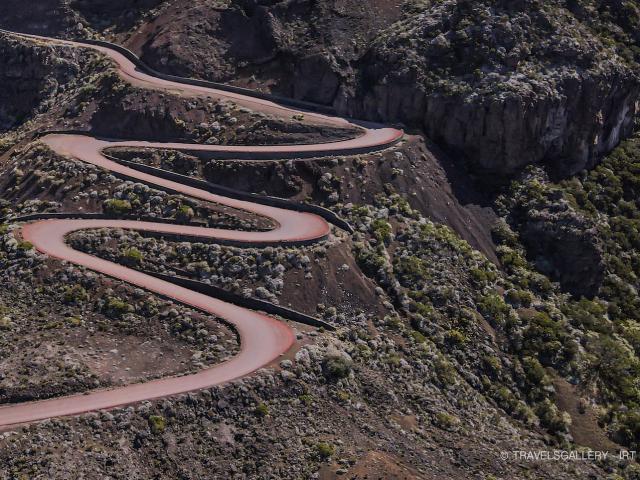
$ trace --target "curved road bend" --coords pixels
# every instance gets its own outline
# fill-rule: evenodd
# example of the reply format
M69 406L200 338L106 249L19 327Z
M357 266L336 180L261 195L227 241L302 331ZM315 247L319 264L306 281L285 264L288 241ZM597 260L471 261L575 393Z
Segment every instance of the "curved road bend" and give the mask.
M374 126L360 127L342 118L304 111L305 119L327 125L358 128L361 134L349 140L319 144L264 146L230 146L128 141L114 142L78 135L54 134L40 139L58 154L93 164L115 173L125 174L142 182L173 190L191 197L236 208L272 219L277 226L268 232L250 232L122 220L51 220L37 221L23 226L20 233L24 239L31 242L39 252L112 277L165 296L223 319L237 330L240 340L240 352L232 359L186 376L170 377L104 390L0 407L0 427L36 421L54 417L73 415L206 388L245 376L272 362L293 345L295 338L290 326L269 316L210 297L111 262L74 250L65 243L65 237L72 232L85 229L116 228L178 234L258 245L281 245L326 238L331 231L327 222L319 216L228 198L129 168L107 159L102 153L103 149L115 147L164 148L192 151L230 152L249 159L253 153L263 158L278 159L298 153L308 156L346 155L364 150L383 149L397 142L404 134L400 130ZM266 100L224 91L159 79L138 71L133 63L116 51L100 46L91 46L68 41L23 35L40 41L96 50L110 57L117 65L119 74L131 83L149 88L169 90L187 95L207 95L229 100L255 110L288 117L301 112Z

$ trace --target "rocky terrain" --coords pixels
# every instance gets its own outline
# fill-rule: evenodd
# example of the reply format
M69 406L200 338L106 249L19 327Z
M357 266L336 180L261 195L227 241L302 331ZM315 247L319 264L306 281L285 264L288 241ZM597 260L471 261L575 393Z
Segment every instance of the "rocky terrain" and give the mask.
M640 91L637 73L638 47L633 18L639 11L634 2L555 2L522 1L486 2L453 1L420 3L408 9L405 16L381 35L367 54L359 87L361 98L356 109L381 118L398 119L421 126L432 139L480 166L496 173L511 173L525 165L547 161L560 172L571 174L592 166L632 131Z
M374 120L399 121L422 130L451 153L463 156L466 161L495 173L510 174L527 164L545 162L566 175L591 166L632 132L639 94L637 28L640 11L635 2L565 1L448 1L405 2L400 5L382 2L233 2L223 10L211 8L210 2L200 1L186 12L171 6L125 41L158 70L236 82L336 107L339 112Z
M640 295L638 83L638 4L634 1L577 0L338 2L214 0L123 1L39 0L30 4L8 0L0 5L0 27L66 37L106 38L129 46L159 71L226 82L332 106L339 112L373 120L402 122L410 132L394 147L376 153L305 160L233 161L163 149L110 149L109 157L163 169L233 189L323 206L351 224L353 234L334 225L327 240L300 247L244 248L113 229L79 231L66 238L75 249L139 270L176 275L311 315L336 328L317 328L284 319L295 331L296 347L257 373L219 387L103 411L8 428L0 432L0 478L167 478L526 479L640 479L637 462L609 459L572 462L516 461L501 454L518 450L636 450L640 444ZM233 357L242 344L234 328L219 319L100 274L40 254L17 234L21 216L37 213L99 213L111 218L152 219L235 230L269 230L274 223L248 212L160 190L53 152L37 138L45 130L72 130L105 137L225 145L265 145L315 143L351 138L355 131L313 123L303 115L280 118L211 96L192 97L128 83L101 54L0 34L0 332L0 406L195 372Z
M10 2L0 12L1 25L27 31L67 36L115 39L130 47L154 68L164 72L233 83L336 107L338 112L360 118L403 123L422 130L449 152L488 172L510 175L529 164L545 162L564 175L592 167L633 130L640 90L637 69L640 49L637 28L640 10L635 1L566 0L479 1L452 0L444 1L371 2L243 1L197 0L186 10L179 1L104 2L50 1L56 22L32 20L40 15Z
M76 56L70 53L67 57L56 53L56 47L28 45L18 39L2 35L0 39L0 48L2 52L2 80L0 84L0 97L2 101L0 113L0 132L5 132L19 126L35 114L47 111L52 105L52 101L55 96L63 94L66 85L73 82L79 74L81 69L80 63L83 59L81 54Z

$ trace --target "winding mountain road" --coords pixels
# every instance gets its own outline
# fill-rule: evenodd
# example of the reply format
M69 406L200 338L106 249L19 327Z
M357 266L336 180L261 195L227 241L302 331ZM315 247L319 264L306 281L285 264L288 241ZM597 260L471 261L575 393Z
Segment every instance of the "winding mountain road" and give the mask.
M240 352L231 359L189 375L165 378L104 390L95 390L87 393L0 407L0 427L31 422L54 417L74 415L93 410L107 409L146 400L207 388L245 376L274 361L294 344L295 335L288 325L269 316L201 294L115 263L72 249L65 241L65 237L72 232L85 229L116 228L184 235L256 245L288 245L323 239L330 234L329 224L320 216L225 197L133 169L108 159L102 153L105 149L116 147L172 149L190 151L220 152L240 159L263 158L275 159L343 155L387 148L397 142L403 135L403 131L369 124L355 124L343 118L299 110L264 99L208 87L159 78L145 73L124 55L115 49L69 41L17 34L41 42L96 50L114 61L122 78L137 86L165 90L191 96L206 95L228 100L251 109L290 119L293 114L304 113L304 121L333 126L358 128L360 135L348 140L318 144L263 146L233 146L127 141L111 141L80 135L54 134L42 137L41 141L58 154L86 162L117 174L122 174L158 188L172 190L197 199L229 206L272 219L277 226L271 230L260 232L238 231L125 220L95 220L61 219L36 221L22 226L20 235L42 253L109 276L167 297L223 319L235 328L240 337Z

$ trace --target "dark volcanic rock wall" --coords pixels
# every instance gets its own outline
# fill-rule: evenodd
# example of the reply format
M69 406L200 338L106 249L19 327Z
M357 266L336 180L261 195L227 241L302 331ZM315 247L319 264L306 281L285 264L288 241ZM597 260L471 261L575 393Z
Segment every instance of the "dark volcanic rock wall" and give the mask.
M561 174L570 174L593 165L630 133L638 107L640 84L638 73L640 17L637 2L537 0L453 0L394 3L380 1L359 3L348 0L311 2L306 0L233 0L227 9L213 9L203 0L196 0L190 10L169 7L156 21L130 39L130 45L139 50L154 67L174 73L234 82L306 100L333 105L342 113L381 121L399 121L421 129L447 150L488 171L510 175L529 163L551 162Z
M331 105L339 93L339 87L353 77L352 65L364 55L377 34L400 17L399 3L377 0L362 2L355 0L321 1L300 0L286 1L256 0L232 0L228 8L216 8L209 0L194 0L191 9L182 8L179 2L166 9L160 17L130 38L127 44L142 54L143 60L160 70L179 75L197 76L218 81L234 82L296 98Z
M1 0L0 5L0 28L27 33L73 38L74 37L87 37L94 33L84 27L89 27L102 33L109 28L113 32L122 32L134 28L136 24L145 13L150 12L162 2L161 0L8 0Z
M640 80L636 61L639 50L629 50L626 45L635 46L633 38L626 38L616 43L612 38L595 32L604 25L580 23L560 2L521 1L517 2L433 2L429 7L415 10L380 36L361 63L359 86L341 106L343 110L370 118L401 121L423 128L428 136L449 150L490 171L509 175L528 164L549 161L562 173L570 174L591 166L632 132L640 94Z
M352 0L232 0L228 2L193 0L187 9L182 1L126 0L40 0L30 3L7 0L0 5L0 25L23 30L77 36L103 35L122 41L142 17L153 19L131 33L126 43L156 69L175 74L229 82L336 107L340 113L383 121L397 121L420 129L451 154L489 172L510 175L529 164L547 162L560 174L571 174L594 165L632 131L640 97L640 11L637 1L585 0L459 0L390 2L374 0L365 3Z
M341 109L353 115L377 120L398 121L422 128L429 137L452 153L461 154L470 162L490 171L509 175L526 165L541 162L550 162L555 169L564 174L573 174L585 168L592 168L603 154L607 153L633 132L635 115L639 112L640 84L635 73L618 69L602 74L586 73L570 74L551 85L530 87L524 85L520 91L508 91L497 95L483 96L473 92L467 95L449 94L438 91L427 93L399 73L379 75L372 87L361 90L360 94L341 105Z
M73 78L78 72L78 65L73 56L78 53L70 51L63 56L55 52L54 47L35 44L21 41L14 37L0 35L0 133L16 126L34 114L48 110L51 106L49 99L56 94L64 90L64 84Z
M0 27L15 31L42 34L52 34L61 32L68 28L74 23L68 7L64 0L35 0L31 1L17 0L2 0L0 3Z
M73 0L70 4L80 21L99 31L106 28L110 28L116 32L129 30L131 28L135 27L136 23L144 13L151 10L159 5L164 0Z

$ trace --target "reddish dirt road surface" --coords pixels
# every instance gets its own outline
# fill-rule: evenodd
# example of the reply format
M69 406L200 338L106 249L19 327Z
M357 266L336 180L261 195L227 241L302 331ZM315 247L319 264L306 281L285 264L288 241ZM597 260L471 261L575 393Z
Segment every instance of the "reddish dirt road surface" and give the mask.
M114 263L74 250L64 240L70 232L87 229L116 228L184 235L258 245L289 244L323 239L330 234L329 224L319 216L229 198L131 169L105 157L102 153L106 148L117 147L157 148L230 153L241 158L259 157L277 159L299 154L306 157L348 154L365 150L383 149L398 141L403 136L403 131L368 124L356 125L343 118L297 110L267 100L225 91L160 79L141 72L123 55L109 48L40 37L26 36L34 40L82 48L91 48L108 56L117 64L120 75L133 84L149 88L167 90L190 96L205 95L228 100L251 109L288 118L303 113L305 122L357 128L362 134L346 141L310 145L238 146L202 145L129 141L109 141L81 135L56 134L44 136L41 140L58 154L74 158L164 189L169 189L201 200L218 203L267 217L275 221L277 227L267 232L248 232L124 220L44 220L25 225L20 232L23 238L32 243L39 252L124 281L209 313L230 323L240 335L241 348L239 354L227 361L186 376L172 377L105 390L97 390L88 393L0 407L0 427L31 422L54 417L73 415L206 388L245 376L270 363L292 347L295 341L294 333L288 325L269 316L204 295Z

